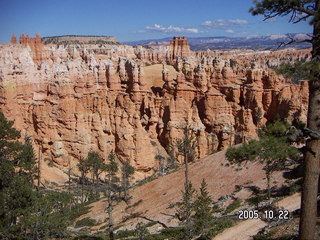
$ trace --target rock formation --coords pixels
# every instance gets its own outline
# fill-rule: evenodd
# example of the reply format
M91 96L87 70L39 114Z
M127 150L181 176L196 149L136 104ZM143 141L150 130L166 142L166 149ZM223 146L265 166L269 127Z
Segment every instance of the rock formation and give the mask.
M188 40L184 37L174 37L173 40L170 41L170 54L171 59L175 59L178 55L179 57L190 56L191 54L191 52L189 47Z
M40 148L42 159L52 159L60 169L66 169L70 161L73 169L81 157L85 157L90 150L98 151L106 160L109 152L114 151L120 161L129 161L136 169L136 180L152 173L153 169L159 167L155 157L159 153L166 156L165 148L176 139L184 136L184 129L188 128L197 141L196 157L202 157L216 150L224 149L234 144L256 137L256 129L277 116L289 121L296 119L306 121L308 94L308 81L302 81L297 84L292 84L281 76L277 76L267 63L272 61L262 54L238 56L234 59L210 54L200 56L190 51L185 38L175 38L169 47L155 50L151 59L152 50L140 46L136 48L123 45L102 56L84 47L48 45L43 45L38 34L35 39L21 36L20 43L0 44L0 109L8 118L15 121L15 126L22 131L22 137L31 136L36 150ZM282 57L271 59L277 63L289 60L294 56L309 56L305 50L293 51L271 53Z
M45 60L44 58L43 43L42 45L40 34L36 34L36 37L31 39L27 33L26 36L23 34L21 34L19 39L19 43L25 47L30 47L32 51L32 57L35 63L38 64ZM13 33L11 40L11 44L17 44L17 41L15 36Z

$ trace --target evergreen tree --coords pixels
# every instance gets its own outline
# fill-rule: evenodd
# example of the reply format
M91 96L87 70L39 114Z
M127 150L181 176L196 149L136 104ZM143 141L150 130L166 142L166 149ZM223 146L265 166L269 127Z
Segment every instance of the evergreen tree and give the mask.
M29 208L33 203L33 176L35 164L35 156L30 141L26 139L25 145L18 141L20 137L20 132L13 127L13 121L8 121L4 116L2 112L0 112L0 237L6 239L14 238L23 234L23 229L22 220L28 216L29 212Z
M183 222L184 228L184 239L189 239L193 235L192 216L192 205L194 194L194 189L192 185L191 181L189 181L189 162L194 160L195 154L195 150L197 143L194 138L194 137L189 135L189 129L185 127L184 133L184 137L180 139L175 139L175 143L174 145L177 149L179 154L183 156L185 168L185 177L184 190L182 193L182 202L178 203L177 216L179 220Z
M102 157L98 153L94 151L90 151L88 154L87 158L85 160L86 163L89 167L92 173L92 182L95 183L95 179L96 179L96 183L97 181L98 183L100 174L102 173L105 167L104 161Z
M304 175L302 191L302 201L300 223L300 239L315 239L315 234L317 214L317 202L319 175L318 171L320 164L320 118L319 120L320 112L320 41L320 5L319 0L260 0L262 1L255 0L254 3L256 5L249 10L254 15L264 15L265 19L281 16L291 15L290 22L295 23L306 20L310 20L310 24L313 28L313 33L310 39L304 39L312 44L312 68L309 69L309 101L307 123L307 127L309 130L309 136L306 146L308 150L305 154L304 159ZM301 40L293 40L289 42L301 42Z
M73 204L72 202L73 196L65 192L36 192L34 196L34 203L29 209L29 214L28 218L24 219L24 223L27 230L27 234L30 239L38 239L59 238L63 238L67 236L66 232L67 228L72 222L72 218L70 218L71 213Z
M147 240L150 234L147 228L144 223L139 222L136 226L135 230L135 234L138 239L141 240Z
M176 216L178 219L183 225L184 229L183 234L183 238L186 239L190 239L191 237L194 233L194 229L192 219L193 202L195 190L193 187L191 182L188 182L188 184L185 183L184 191L182 193L182 197L181 201L177 203Z
M78 164L77 165L78 168L81 173L80 181L85 183L87 182L86 177L86 176L90 169L90 165L88 163L85 158L80 158L80 160Z
M35 190L34 185L34 181L36 169L36 161L30 138L26 138L24 143L19 142L20 132L13 128L13 122L7 120L0 111L0 239L10 240L13 239L37 239L60 238L67 236L67 226L71 224L76 215L74 212L76 204L72 196L67 193L51 192L40 189Z
M86 176L90 169L90 167L86 159L80 157L80 160L77 166L81 174L80 178L81 188L81 201L83 204L84 200L84 184L87 184L87 180Z
M111 152L108 157L109 163L105 165L105 169L106 173L105 180L107 187L105 194L107 199L107 208L109 227L109 239L112 240L114 239L113 228L114 230L113 213L113 203L115 199L116 201L118 189L119 188L117 184L118 184L119 180L116 176L116 175L118 171L118 165L116 161L115 160L115 153Z
M175 140L175 145L178 151L178 153L182 155L184 159L185 171L185 190L186 194L189 188L189 184L191 184L189 181L189 172L188 170L189 166L189 162L194 160L195 154L195 149L197 145L197 143L194 138L195 137L189 136L189 129L187 128L185 128L184 133L185 134L184 138Z
M233 147L228 149L226 155L227 159L234 164L240 164L245 161L260 161L264 165L264 169L266 176L267 183L268 199L270 199L271 195L271 186L270 186L272 174L274 171L278 170L283 166L286 159L289 158L296 158L299 154L298 150L288 145L286 141L287 137L285 135L288 126L280 122L276 122L267 126L260 135L260 140L252 140L246 143L239 147Z
M212 205L213 201L207 189L207 184L203 178L199 191L199 193L196 198L193 204L194 216L193 216L195 228L196 233L201 234L203 234L206 229L210 226L210 222L213 218L212 213Z
M276 74L281 74L285 77L291 79L292 83L296 83L301 80L307 80L312 78L311 71L312 68L316 67L315 63L313 62L298 61L292 64L290 63L282 63L276 70Z
M123 197L124 201L127 201L130 197L129 198L129 193L130 181L135 171L135 170L130 164L128 161L125 161L122 165L122 170L121 168L122 176L122 185Z

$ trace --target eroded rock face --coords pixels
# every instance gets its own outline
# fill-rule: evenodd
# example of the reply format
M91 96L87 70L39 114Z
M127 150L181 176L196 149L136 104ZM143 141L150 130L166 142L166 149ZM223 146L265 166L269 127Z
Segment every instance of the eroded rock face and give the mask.
M168 66L163 60L172 54L169 46L156 51L152 62L159 62L150 66L150 49L146 50L141 46L135 49L126 57L124 51L128 46L124 46L109 53L102 57L85 48L41 45L41 54L34 54L34 49L27 44L2 44L0 48L0 108L8 118L15 121L15 126L22 131L22 137L31 136L34 141L35 149L40 149L43 159L50 158L61 168L67 167L70 161L74 168L81 157L85 157L90 150L98 151L106 159L109 152L113 150L121 161L129 161L136 169L136 180L152 173L153 169L159 166L154 157L158 154L166 155L165 148L176 139L184 136L186 126L197 141L196 157L202 157L213 151L224 149L234 144L256 137L256 129L279 115L290 122L294 119L306 120L308 93L308 83L304 81L294 85L269 69L265 56L253 55L242 56L241 61L216 56L191 53L183 54L188 50L185 46L179 50L183 56L177 56ZM286 52L280 51L281 61L285 61ZM305 54L295 50L297 56ZM292 60L292 51L289 55Z

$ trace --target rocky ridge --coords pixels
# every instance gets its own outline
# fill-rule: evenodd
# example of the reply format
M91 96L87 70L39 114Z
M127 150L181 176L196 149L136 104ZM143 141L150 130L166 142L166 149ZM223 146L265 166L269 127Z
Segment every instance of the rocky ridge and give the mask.
M41 159L52 159L60 169L66 169L69 165L76 173L76 165L81 157L85 157L90 150L98 151L105 158L110 151L114 151L120 161L129 161L136 169L136 180L150 174L159 166L155 158L156 154L167 155L165 148L177 138L182 138L186 127L197 141L196 157L202 157L215 151L256 137L256 129L278 116L289 121L297 119L305 122L308 100L308 82L304 81L294 84L275 73L270 67L285 61L308 58L309 54L307 50L283 50L271 53L219 56L209 52L191 52L184 40L175 47L173 41L170 46L164 46L157 49L147 49L140 46L134 47L122 45L100 52L78 46L68 47L53 45L13 43L0 45L0 109L10 119L15 120L15 126L22 131L22 137L31 136L35 146L41 153Z

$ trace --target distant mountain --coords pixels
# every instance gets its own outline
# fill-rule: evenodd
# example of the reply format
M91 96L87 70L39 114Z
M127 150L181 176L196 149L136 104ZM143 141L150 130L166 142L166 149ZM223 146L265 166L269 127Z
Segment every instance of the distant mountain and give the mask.
M152 39L142 40L134 41L122 42L125 44L133 46L140 45L153 45L155 44L160 45L166 42L168 44L171 39L172 41L172 37L166 37L168 38L156 39Z
M278 48L281 42L289 42L290 38L286 35L279 35L258 36L244 37L227 37L223 36L213 37L196 37L188 38L190 47L193 50L204 50L211 49L209 50L222 49L264 49L262 50L270 49L274 49ZM138 45L151 46L167 44L173 38L167 37L169 38L156 39L142 40L138 41L126 42L124 43L126 44L134 46ZM299 33L297 34L290 34L290 37L299 40L311 38L307 34ZM301 48L306 48L311 47L311 43L305 42L303 43L294 43L290 45L290 47Z

